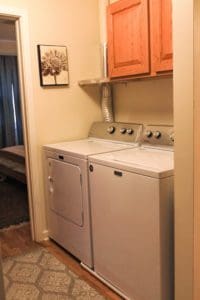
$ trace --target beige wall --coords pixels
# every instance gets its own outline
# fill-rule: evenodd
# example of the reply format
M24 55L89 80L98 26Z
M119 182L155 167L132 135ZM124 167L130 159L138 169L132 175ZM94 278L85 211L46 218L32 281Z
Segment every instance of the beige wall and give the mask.
M194 300L200 300L200 187L199 183L200 173L200 123L200 84L199 86L200 78L200 59L199 61L200 53L200 1L196 0L194 2L194 108L195 106L194 115Z
M66 1L61 1L58 6L58 1L45 1L29 1L29 8L32 42L32 58L35 63L34 70L38 72L37 61L36 44L62 44L67 46L68 50L70 84L69 88L57 88L51 89L39 87L39 77L35 75L34 88L37 98L36 106L39 128L39 136L40 144L85 136L87 135L88 129L92 121L100 118L98 96L95 96L92 89L87 93L77 85L78 79L83 79L99 75L99 37L98 24L96 20L98 20L98 2L93 0L80 1L82 0Z
M5 6L10 6L27 9L29 17L30 30L31 64L33 75L34 96L38 131L39 144L50 142L79 137L86 136L90 125L93 120L100 119L100 115L98 93L94 93L94 88L86 92L78 86L78 80L93 77L99 76L99 35L98 12L98 0L78 0L68 1L60 0L58 6L58 1L54 0L50 1L45 0L41 1L7 0ZM36 44L61 45L66 45L68 50L69 64L70 83L69 87L55 88L44 88L40 87L39 82L37 54ZM0 0L0 5L5 5L5 1Z
M114 87L114 103L115 115L116 121L127 122L139 122L147 124L173 124L173 85L172 78L165 79L161 79L147 80L138 81L126 84L119 84Z
M187 0L179 1L173 0L174 48L174 113L175 135L175 297L176 300L193 300L193 256L194 230L193 226L194 210L193 195L194 183L193 172L194 174L193 163L193 118L194 120L193 111L193 52L193 13L194 9L192 0ZM187 27L185 24L187 19Z
M40 160L39 165L38 181L40 181L40 187L38 193L37 205L41 208L41 213L44 209L44 188L42 183L43 177L41 146L46 143L61 141L68 139L73 139L87 136L88 130L93 120L101 120L101 115L99 103L99 95L96 88L91 88L84 90L78 86L78 80L93 77L97 77L100 75L99 52L99 35L98 12L98 0L79 0L67 1L63 0L57 1L39 0L31 1L21 0L17 1L13 0L6 0L6 6L16 7L18 9L27 9L29 20L30 44L31 56L30 67L32 68L34 109L35 121L33 125L36 129L36 145ZM39 80L37 53L36 44L59 45L66 45L68 50L70 83L69 87L44 88L40 87ZM41 217L43 224L43 230L46 230L45 217L42 212ZM0 0L0 5L5 6L5 0Z

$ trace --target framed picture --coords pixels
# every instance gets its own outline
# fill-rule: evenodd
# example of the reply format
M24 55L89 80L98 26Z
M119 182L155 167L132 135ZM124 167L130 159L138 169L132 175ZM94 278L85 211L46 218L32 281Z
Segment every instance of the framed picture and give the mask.
M68 63L67 50L66 46L46 45L37 45L38 51L39 70L40 74L40 85L43 86L61 86L68 85L69 83L69 76Z

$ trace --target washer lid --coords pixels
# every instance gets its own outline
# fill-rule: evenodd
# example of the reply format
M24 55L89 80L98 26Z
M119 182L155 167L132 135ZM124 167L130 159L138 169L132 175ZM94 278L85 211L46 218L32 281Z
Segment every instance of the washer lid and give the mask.
M86 139L78 140L59 143L55 144L45 145L44 148L46 150L52 151L64 154L81 158L86 158L90 155L92 155L100 153L104 153L112 151L122 150L127 148L131 148L137 145L134 143L130 144L126 143L122 143L113 141L109 141L101 139L88 138Z
M174 163L174 154L172 151L152 149L153 148L145 148L141 147L137 148L128 149L116 152L96 155L89 158L89 161L125 170L152 177L159 178L167 177L173 175Z

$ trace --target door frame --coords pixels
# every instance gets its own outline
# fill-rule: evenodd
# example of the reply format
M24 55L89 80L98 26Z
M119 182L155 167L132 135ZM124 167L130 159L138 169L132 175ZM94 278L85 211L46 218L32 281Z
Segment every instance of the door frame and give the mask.
M200 185L199 181L200 177L200 84L199 86L200 78L200 59L199 61L200 53L200 4L198 0L194 0L194 263L193 261L194 267L194 300L200 299Z
M37 136L34 105L32 71L30 47L29 31L28 12L24 9L17 9L12 7L0 6L0 18L2 18L15 21L17 46L17 51L19 74L19 79L21 102L21 106L23 126L24 142L25 147L26 165L27 184L31 229L32 239L38 241L44 240L44 235L42 231L43 228L41 223L40 216L39 193L38 193L40 184L38 179L39 169L39 161L37 149Z

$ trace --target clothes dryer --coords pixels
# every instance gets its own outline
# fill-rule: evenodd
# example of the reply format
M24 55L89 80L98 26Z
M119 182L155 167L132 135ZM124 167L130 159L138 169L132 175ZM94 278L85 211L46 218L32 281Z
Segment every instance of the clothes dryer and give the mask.
M48 231L50 237L89 267L93 267L91 236L90 206L88 190L88 156L95 154L116 151L137 146L141 135L142 125L135 124L113 123L104 123L98 122L93 124L90 130L89 137L85 139L65 142L54 144L44 146L44 152L46 171L45 175L46 185L46 192L48 215Z

